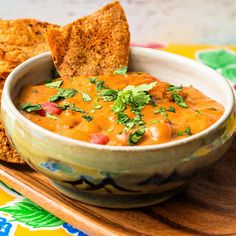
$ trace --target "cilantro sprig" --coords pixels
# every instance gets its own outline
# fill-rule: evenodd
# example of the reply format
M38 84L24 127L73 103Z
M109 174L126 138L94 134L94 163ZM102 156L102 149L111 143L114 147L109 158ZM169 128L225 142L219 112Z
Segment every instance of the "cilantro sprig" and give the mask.
M141 139L145 133L145 127L141 127L141 128L135 131L130 133L128 140L129 145L133 145L138 143Z
M178 86L175 86L171 84L167 87L167 89L165 90L169 91L173 92L172 93L173 98L176 104L180 106L180 107L187 108L188 108L188 106L185 102L183 97L178 93L181 91L182 91L182 85Z
M156 114L160 113L163 117L163 118L168 119L168 115L166 111L168 111L163 107L161 105L161 107L153 111L154 114Z
M122 90L118 92L118 94L117 98L112 106L112 109L114 113L118 113L124 111L128 104L130 107L131 105L132 111L140 112L142 108L150 102L151 98L150 94L146 93L150 90L154 87L155 87L157 82L152 82L154 83L146 84L142 84L138 86L129 85L125 88Z
M174 107L172 106L170 106L167 110L167 111L175 113L176 112Z
M51 88L58 88L62 85L63 81L64 80L59 80L61 81L50 82L52 83L46 83L45 86Z
M41 110L42 108L40 104L33 104L29 103L25 103L19 106L20 111L21 110L25 110L24 111L29 113L35 111Z
M96 89L97 91L101 91L101 90L109 87L105 86L104 87L104 82L105 81L101 80L96 79Z
M89 77L91 78L88 78L90 82L90 83L94 84L96 82L97 78L93 77Z
M123 75L127 73L128 67L126 66L124 67L116 69L116 70L112 73L117 74Z
M92 98L87 94L83 92L81 92L83 101L87 102L92 100Z
M176 92L180 92L182 89L182 85L178 86L177 86L170 84L169 85L167 89L169 91Z
M68 103L64 105L57 105L57 107L63 110L70 110L82 113L84 113L86 112L82 109L77 107L73 104Z
M120 124L124 124L131 119L127 116L129 115L127 115L122 112L121 112L117 114L117 123Z
M102 107L102 105L98 104L94 104L93 107L95 109L101 109Z
M185 134L189 136L193 135L192 134L190 127L188 127L183 131L179 131L177 132L177 136L183 136Z
M52 102L63 99L69 98L74 96L79 92L75 89L67 88L57 88L58 90L57 94L51 96L50 98L50 102Z
M82 117L88 122L92 121L93 119L93 117L89 115L83 115Z
M118 96L118 92L117 90L109 89L103 89L103 91L102 89L98 95L102 97L104 101L111 101L115 100Z
M120 124L124 124L127 129L130 129L134 127L135 126L140 126L145 124L145 123L142 119L142 115L138 113L136 115L134 118L129 118L128 115L127 115L122 112L121 112L117 114L117 123Z
M179 106L184 108L188 108L188 105L184 102L184 98L182 96L175 92L173 92L173 98L177 105L179 105Z
M129 144L132 145L136 144L142 137L145 132L145 128L144 126L140 127L140 126L145 124L146 123L142 120L142 116L141 111L145 105L149 104L151 100L151 97L148 91L155 87L157 82L152 82L154 83L146 84L142 84L137 86L131 85L129 85L122 90L115 93L117 97L112 106L112 111L117 114L117 123L120 124L124 124L126 128L127 129L131 129L139 125L139 129L133 132L131 132L128 141ZM131 111L135 114L135 118L129 118L128 115L124 114L123 111L128 107L126 106L131 106Z

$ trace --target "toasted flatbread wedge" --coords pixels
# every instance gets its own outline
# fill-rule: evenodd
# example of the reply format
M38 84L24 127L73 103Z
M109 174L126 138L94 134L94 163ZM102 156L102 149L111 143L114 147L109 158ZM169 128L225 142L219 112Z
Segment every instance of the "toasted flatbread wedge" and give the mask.
M14 163L24 163L24 162L20 156L18 154L15 149L11 146L9 141L5 133L4 128L0 119L0 161L4 161ZM4 84L4 80L0 80L0 99L2 95L2 91Z
M0 20L0 100L5 79L12 70L18 65L22 62L31 57L39 54L46 51L49 51L49 46L47 42L46 31L47 27L59 27L45 22L40 22L36 20L32 19L19 19L17 20ZM24 163L24 162L13 147L11 146L5 133L4 128L0 119L0 160L13 163Z
M124 67L128 65L128 61L130 38L129 28L123 8L117 0L107 5L90 15L77 20L76 21L61 28L53 28L48 30L48 40L51 50L55 66L61 76L102 75L110 74L111 73L118 68Z
M53 25L46 22L42 22L32 19L18 19L16 20L0 20L0 78L5 79L8 75L17 65L21 63L27 59L44 52L49 51L49 46L47 42L46 31L49 26L53 28L58 27L55 25Z

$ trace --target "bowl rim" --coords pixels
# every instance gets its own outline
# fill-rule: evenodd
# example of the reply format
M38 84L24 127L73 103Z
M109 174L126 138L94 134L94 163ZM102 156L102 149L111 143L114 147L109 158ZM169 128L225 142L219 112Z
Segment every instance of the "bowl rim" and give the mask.
M140 51L140 53L147 53L151 54L165 57L176 61L176 60L187 64L189 66L196 67L206 73L210 73L215 76L216 81L222 83L224 87L227 91L227 98L229 101L226 107L222 116L212 125L206 129L198 133L188 137L178 140L159 144L140 146L108 146L104 145L94 144L87 142L78 140L61 135L48 130L40 126L26 118L16 107L13 102L10 95L10 89L11 85L16 79L19 72L26 68L38 63L38 60L42 60L46 58L51 57L51 52L46 52L39 55L33 57L25 61L16 67L8 76L4 85L2 99L2 103L6 102L6 107L11 110L14 116L19 120L30 127L31 129L57 140L64 142L70 145L74 145L92 149L100 150L129 152L140 151L151 151L168 148L188 143L203 137L221 126L227 119L233 111L234 107L234 94L232 88L228 82L219 74L214 70L198 62L180 55L160 50L146 48L136 47L131 47L130 46L131 50ZM17 84L16 82L14 86Z

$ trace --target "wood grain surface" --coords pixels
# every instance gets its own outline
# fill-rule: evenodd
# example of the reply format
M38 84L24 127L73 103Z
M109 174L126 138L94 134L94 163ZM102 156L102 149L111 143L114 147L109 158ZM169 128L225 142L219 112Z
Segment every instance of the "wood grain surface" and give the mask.
M116 235L120 236L127 235L148 235L152 236L163 235L215 235L219 236L224 235L236 235L236 138L230 149L225 155L220 163L207 175L196 181L175 197L164 203L150 207L128 210L119 210L100 208L87 205L71 199L59 193L49 182L45 177L26 166L20 166L0 163L0 179L10 186L42 207L69 223L92 236L111 236Z

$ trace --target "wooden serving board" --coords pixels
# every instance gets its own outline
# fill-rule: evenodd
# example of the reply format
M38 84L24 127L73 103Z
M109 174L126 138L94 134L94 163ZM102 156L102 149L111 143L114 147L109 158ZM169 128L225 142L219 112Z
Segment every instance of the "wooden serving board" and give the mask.
M49 182L45 177L26 166L19 166L1 163L0 166L0 180L1 180L45 209L81 230L92 236L98 236L149 235L151 236L164 235L236 235L236 138L230 149L219 164L206 176L198 180L192 184L177 196L166 202L155 206L129 210L114 210L90 206L71 199L58 192Z

